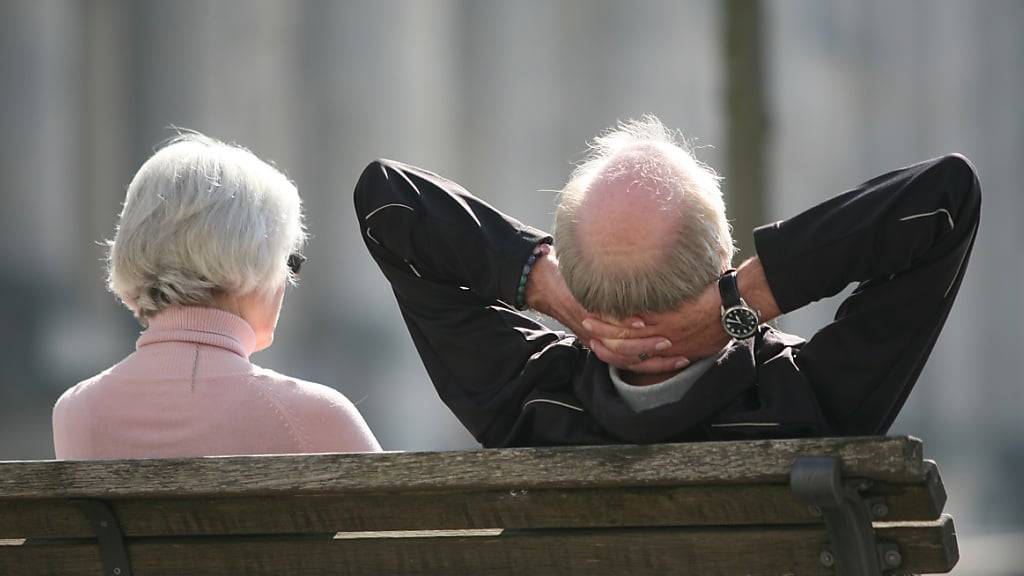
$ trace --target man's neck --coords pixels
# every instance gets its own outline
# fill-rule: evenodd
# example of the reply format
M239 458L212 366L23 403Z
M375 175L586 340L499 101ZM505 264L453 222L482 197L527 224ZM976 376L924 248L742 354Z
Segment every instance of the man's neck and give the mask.
M653 374L636 373L621 369L619 373L622 380L628 384L634 386L647 386L657 384L665 381L673 377L687 368L668 372Z
M624 402L636 413L681 400L713 364L717 356L710 356L693 363L681 370L649 375L642 375L623 371L609 365L609 375L613 385Z

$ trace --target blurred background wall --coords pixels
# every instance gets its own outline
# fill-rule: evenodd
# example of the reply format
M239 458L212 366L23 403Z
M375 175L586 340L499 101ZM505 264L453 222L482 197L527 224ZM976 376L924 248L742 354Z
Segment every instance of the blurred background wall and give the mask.
M243 144L289 173L303 196L313 237L301 286L288 292L275 346L253 359L282 372L336 387L355 401L387 450L468 449L476 445L438 400L411 345L386 284L361 246L350 204L353 183L366 162L381 155L423 165L452 178L527 223L548 228L556 190L595 133L619 120L651 113L684 132L700 157L724 174L743 254L749 256L749 221L782 219L882 171L954 150L969 155L980 170L985 195L982 228L961 294L934 353L894 432L918 435L943 470L964 556L957 574L1021 574L1024 563L1024 501L1016 490L1024 483L1024 386L1021 382L1024 267L1024 188L1014 175L1024 162L1024 1L786 0L743 7L741 1L521 1L115 0L0 0L0 460L51 458L50 407L62 390L112 364L132 350L139 327L103 288L102 241L111 235L127 183L143 160L179 125ZM829 320L838 302L831 300L784 318L782 328L807 335Z

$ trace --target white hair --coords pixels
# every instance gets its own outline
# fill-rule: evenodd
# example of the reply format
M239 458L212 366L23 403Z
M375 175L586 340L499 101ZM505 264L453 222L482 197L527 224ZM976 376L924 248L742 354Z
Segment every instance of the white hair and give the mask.
M620 318L637 314L667 311L695 298L729 266L733 257L734 247L717 176L710 168L698 161L655 116L646 116L642 119L622 123L594 139L583 162L576 167L560 194L555 214L554 232L560 270L570 290L579 303L590 311ZM610 264L582 249L578 236L579 210L595 178L609 176L603 172L637 154L643 172L656 175L659 185L668 188L679 216L676 236L665 253L652 258L639 258L628 266Z
M289 255L300 250L306 239L298 191L285 175L247 150L193 132L176 137L143 164L129 185L114 239L108 243L108 287L143 322L167 307L184 305L211 306L219 295L274 294L286 281L295 282L286 265Z

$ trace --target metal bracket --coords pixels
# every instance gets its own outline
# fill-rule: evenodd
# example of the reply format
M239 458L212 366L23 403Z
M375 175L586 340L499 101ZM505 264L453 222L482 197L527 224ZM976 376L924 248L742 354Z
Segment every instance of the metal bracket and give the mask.
M119 523L108 505L104 501L93 499L75 499L75 503L82 508L93 527L97 537L104 576L132 576L132 571L123 536Z
M882 499L863 499L859 491L869 488L870 482L844 484L841 477L839 460L831 457L799 457L794 461L790 476L790 488L795 496L810 507L811 513L824 519L830 545L821 551L818 562L825 567L834 567L838 576L880 576L883 568L889 570L898 567L902 562L898 549L894 544L877 542L872 525L872 517L883 517L889 512Z

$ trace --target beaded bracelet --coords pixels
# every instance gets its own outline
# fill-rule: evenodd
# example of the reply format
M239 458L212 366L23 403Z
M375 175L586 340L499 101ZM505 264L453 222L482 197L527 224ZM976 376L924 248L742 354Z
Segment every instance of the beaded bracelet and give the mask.
M517 288L515 305L518 310L526 310L526 287L530 273L538 258L547 254L550 250L550 245L546 243L541 243L536 246L524 265L522 271Z

